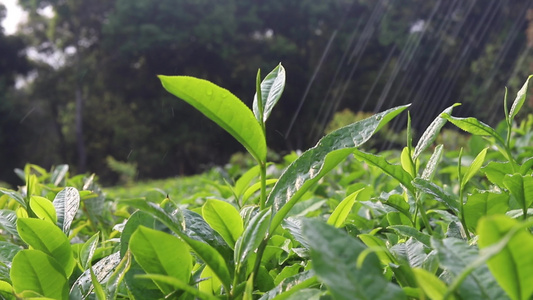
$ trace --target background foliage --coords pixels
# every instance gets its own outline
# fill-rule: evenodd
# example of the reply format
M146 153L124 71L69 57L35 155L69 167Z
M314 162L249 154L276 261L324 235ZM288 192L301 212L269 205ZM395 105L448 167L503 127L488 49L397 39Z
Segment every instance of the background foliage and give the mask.
M524 0L502 1L428 1L420 0L398 1L384 0L270 1L228 0L220 1L150 0L74 1L39 0L19 0L30 16L16 36L0 35L1 56L0 61L0 180L21 184L12 174L13 168L31 162L47 167L61 163L69 163L75 172L96 171L104 183L116 182L121 176L108 167L108 157L136 165L138 178L155 178L203 171L213 164L224 164L231 154L243 149L212 123L207 122L188 106L164 93L155 75L188 75L207 79L230 90L250 106L256 84L250 80L258 69L269 70L281 61L288 70L284 100L272 114L267 138L272 149L278 152L308 148L321 137L334 112L344 110L374 112L406 103L413 103L412 110L423 116L412 121L415 129L424 129L436 114L452 103L459 101L465 104L456 111L461 115L476 113L479 118L491 124L502 119L500 105L503 85L516 89L525 76L531 72L531 14L532 2ZM14 89L15 74L30 74L33 80L18 89ZM405 123L404 116L391 125L392 130ZM30 66L24 53L33 53ZM45 8L52 8L53 17L44 13ZM57 59L42 59L51 55Z

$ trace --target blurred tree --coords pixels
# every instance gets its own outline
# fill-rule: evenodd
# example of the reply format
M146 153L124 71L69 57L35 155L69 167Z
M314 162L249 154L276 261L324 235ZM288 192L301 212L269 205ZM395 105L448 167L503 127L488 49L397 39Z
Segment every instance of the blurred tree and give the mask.
M13 100L14 94L17 92L13 90L16 81L17 75L26 75L30 70L30 65L26 58L24 50L25 44L22 38L12 35L6 36L3 29L0 25L0 159L2 167L0 169L0 177L7 181L14 182L14 176L13 169L17 167L16 162L20 159L17 147L23 144L24 140L19 130L17 125L20 120L21 116L16 113L15 104ZM5 17L6 11L4 6L0 3L0 24Z

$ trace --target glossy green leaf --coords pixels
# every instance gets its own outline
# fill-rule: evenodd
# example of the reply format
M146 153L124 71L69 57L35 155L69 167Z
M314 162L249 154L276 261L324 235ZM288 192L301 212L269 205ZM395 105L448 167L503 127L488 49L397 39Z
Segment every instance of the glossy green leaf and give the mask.
M342 227L352 208L355 202L357 195L364 189L359 189L349 195L339 203L333 212L328 219L327 223L338 228Z
M217 291L219 290L221 286L221 282L220 281L212 271L209 267L206 266L202 272L200 276L200 277L205 279L198 283L198 288L201 292L212 295Z
M418 268L412 268L419 286L426 295L432 300L443 300L445 295L447 291L447 287L445 283L439 279L433 274L424 269ZM452 300L457 299L452 296L447 299Z
M80 197L79 193L77 189L73 187L66 187L57 194L53 201L53 205L57 214L57 224L65 233L69 232L71 224L75 217L77 212L80 205Z
M501 188L505 188L503 181L505 175L514 173L512 165L510 162L500 162L490 161L486 166L482 167L481 171L484 172L488 179L494 184Z
M451 116L447 113L444 113L440 116L449 121L461 129L474 135L485 136L489 136L494 137L496 141L501 147L505 147L505 142L501 136L492 128L488 125L472 117L466 118L459 118Z
M478 251L476 247L468 245L465 241L453 238L448 238L443 240L433 239L431 241L432 246L437 252L439 263L441 267L448 272L449 276L453 279L458 276L474 262L478 257ZM459 287L458 292L462 299L508 299L505 293L498 284L490 272L485 264L475 269L467 276Z
M244 205L248 200L251 196L261 189L261 182L256 182L258 183L255 183L245 190L244 194L243 192L242 203L240 204ZM270 186L276 183L277 181L277 179L267 179L265 183L265 186Z
M13 258L18 252L22 250L23 249L19 246L11 243L10 242L0 241L0 262L5 264L9 264L11 263Z
M397 264L401 264L412 268L417 267L422 267L428 255L426 254L425 249L425 245L419 241L413 238L408 238L406 242L402 242L398 243L390 248L390 253L394 254L394 259L393 261Z
M509 238L507 234L514 230L518 230L511 237L501 251L488 260L487 264L491 272L499 284L505 291L512 300L523 300L530 299L533 294L533 255L533 237L529 231L521 227L518 221L502 215L495 215L481 219L478 226L478 246L483 250L499 242L503 239Z
M9 233L13 235L18 238L19 236L18 232L16 228L17 218L16 214L14 211L5 209L1 209L0 212L0 226Z
M420 178L416 178L413 180L413 184L416 188L425 193L432 196L434 199L446 205L446 207L452 210L456 213L460 212L459 211L459 201L455 196L450 194L444 190L436 184L427 180Z
M285 86L286 74L284 67L280 64L279 64L264 78L260 85L261 93L261 97L262 109L259 109L258 102L257 94L254 95L253 110L255 116L258 121L261 120L265 123L270 115L273 108L279 100L283 92ZM263 117L260 116L260 111L264 112L263 113Z
M57 217L56 212L54 206L51 201L46 198L39 196L31 196L30 201L30 207L31 209L39 219L46 220L54 224L57 222Z
M113 273L108 277L106 284L106 299L116 299L119 287L123 280L131 265L131 253L127 252L115 269Z
M464 213L467 227L474 232L476 232L476 228L479 220L484 216L499 214L505 214L509 208L509 195L504 193L484 192L477 192L468 196L466 204L464 206Z
M235 247L234 258L237 265L237 269L245 265L245 263L252 253L257 250L261 242L265 239L269 224L270 218L270 210L266 209L260 212L259 212L250 220L245 229L241 237L237 241Z
M428 180L430 181L436 173L437 167L441 161L442 157L443 147L442 143L435 148L435 149L432 155L427 163L425 168L421 176L422 179Z
M530 75L522 87L518 92L516 97L509 112L509 117L510 123L518 113L526 100L527 92L530 80L533 76L533 75Z
M342 161L357 147L369 140L372 135L396 116L408 107L408 105L393 108L368 118L344 127L332 132L321 139L316 146L306 151L289 166L280 177L268 196L267 202L267 206L272 206L273 212L273 219L270 228L270 232L273 232L279 225L291 209L305 192L321 178Z
M0 297L3 297L3 299L8 300L16 300L16 298L13 294L13 288L11 284L5 281L1 280L0 281Z
M169 234L159 231L147 228L143 226L139 226L135 232L131 237L129 247L134 256L136 261L140 264L147 273L165 275L173 277L185 282L188 282L191 275L192 265L192 257L186 244L179 239ZM167 285L162 284L158 286L166 294L171 293L174 289Z
M355 264L359 256L366 248L362 243L338 229L316 220L307 219L303 221L303 233L310 247L311 256L313 263L313 268L319 280L327 286L334 299L345 299L349 300L362 299L407 299L400 287L391 283L383 277L381 266L377 256L372 253L366 256L360 269Z
M17 219L17 229L23 241L29 245L34 249L39 250L49 255L56 260L63 269L67 277L71 275L75 264L75 262L69 240L66 236L56 225L44 220L29 218Z
M89 269L82 273L72 285L70 292L71 299L72 298L78 299L81 298L85 299L93 291L94 287L92 283L91 275L91 271L93 272L97 280L100 284L104 284L106 279L111 275L117 266L121 261L120 252L116 252L112 254L101 259Z
M22 250L13 259L10 275L15 292L23 296L30 292L36 293L42 296L57 299L68 299L68 280L66 275L62 266L58 264L57 260L39 250Z
M437 137L441 129L446 123L447 120L441 117L442 116L437 116L427 128L422 135L417 144L414 151L413 156L413 160L416 160L424 150L428 148L434 141ZM456 103L451 106L445 109L442 113L451 114L454 107L455 107L461 104Z
M246 148L257 161L266 162L266 141L261 126L255 118L251 110L239 99L230 92L208 81L186 76L168 76L158 75L161 81L163 86L167 91L180 98L194 107L229 133Z
M202 214L206 222L216 231L220 234L232 249L235 247L235 243L242 233L243 231L243 221L237 209L233 206L225 201L213 199L208 199L202 207Z
M123 200L122 203L125 203L142 210L147 213L151 214L164 224L175 233L184 241L188 244L193 251L208 265L222 282L225 287L228 291L231 284L231 279L229 270L226 261L220 252L219 252L209 244L192 238L188 236L182 231L181 224L172 216L167 213L160 207L155 204L147 202L141 199L133 199L131 200Z
M461 188L464 188L466 185L475 174L480 170L483 163L485 159L488 148L485 148L480 152L472 162L470 166L467 169L462 178L461 183Z
M523 176L519 174L506 174L503 180L503 183L505 186L515 198L518 203L524 208L529 208L533 202L533 177L527 175Z
M175 290L180 289L178 290L183 290L188 293L192 295L197 299L206 300L218 300L218 298L200 291L194 287L191 286L186 282L174 277L158 274L148 274L144 275L138 275L138 278L150 279L162 285L169 286Z
M521 175L525 175L529 173L533 168L533 157L530 157L524 161L520 167L519 172ZM508 172L511 173L513 172Z
M80 250L79 256L79 260L81 265L84 270L87 270L91 264L92 259L95 252L97 248L99 240L99 233L96 233L90 238L85 242Z
M385 173L397 180L409 190L412 194L416 194L414 188L411 182L414 178L399 165L393 165L386 161L383 157L360 151L355 149L354 152L354 156L359 159L364 161L368 164L379 168Z
M389 195L387 199L382 199L383 204L390 206L397 210L408 218L410 219L411 218L410 207L403 196L396 194L391 194L393 195Z
M97 299L100 300L106 300L106 296L102 285L98 280L91 267L89 270L91 277L91 281L94 289L94 293Z

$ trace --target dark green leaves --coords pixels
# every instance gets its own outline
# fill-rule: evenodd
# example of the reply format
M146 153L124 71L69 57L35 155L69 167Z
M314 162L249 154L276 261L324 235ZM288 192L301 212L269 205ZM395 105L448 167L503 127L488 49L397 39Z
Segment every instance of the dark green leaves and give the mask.
M228 132L244 146L257 161L262 162L266 162L266 143L263 131L259 123L255 118L251 110L240 100L230 92L208 81L191 77L183 76L166 76L160 75L159 77L165 89L174 95L182 99L191 105Z
M345 300L366 299L407 299L400 287L387 281L383 276L380 263L376 255L372 253L363 258L361 267L356 264L361 254L366 248L362 243L333 227L318 221L304 220L303 233L310 247L313 264L313 269L320 281L326 285L335 299Z

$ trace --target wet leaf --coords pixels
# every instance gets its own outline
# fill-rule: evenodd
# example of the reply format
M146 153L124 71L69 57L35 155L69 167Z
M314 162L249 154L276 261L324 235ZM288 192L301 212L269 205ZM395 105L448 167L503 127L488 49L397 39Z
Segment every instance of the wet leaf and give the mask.
M489 136L494 137L497 143L503 148L505 148L505 142L501 136L492 128L488 125L472 117L466 118L459 118L451 116L447 113L443 113L441 116L463 130L470 133L474 135L485 136Z
M513 103L510 111L509 112L509 117L510 123L518 113L523 105L525 101L530 80L533 76L533 75L530 75L522 87L518 92L514 102Z
M316 146L306 151L289 166L280 177L268 196L267 202L267 206L272 206L273 212L273 219L270 228L270 232L273 232L279 225L291 209L305 192L321 178L342 161L357 147L365 143L372 135L409 106L407 105L390 109L366 119L344 127L332 132L321 139Z
M441 117L442 116L437 116L427 128L422 135L417 144L415 148L413 156L413 160L416 160L424 150L428 148L433 142L437 138L438 134L443 126L445 125L447 120ZM456 103L451 106L445 109L442 113L451 114L454 107L455 107L461 104Z
M460 212L459 211L459 202L455 197L444 190L436 184L427 180L420 178L415 178L413 181L413 185L418 189L423 192L432 196L436 200L444 204L448 208L452 210L456 213Z

